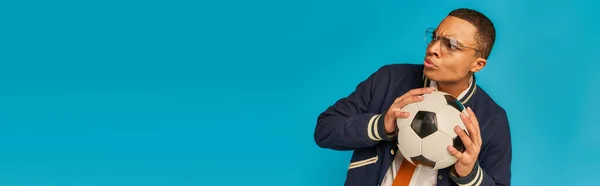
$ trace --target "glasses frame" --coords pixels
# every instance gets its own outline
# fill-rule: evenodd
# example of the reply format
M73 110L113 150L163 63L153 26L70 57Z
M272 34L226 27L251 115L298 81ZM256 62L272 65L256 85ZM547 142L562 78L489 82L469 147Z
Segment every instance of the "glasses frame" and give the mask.
M480 50L476 48L463 45L462 43L455 38L448 36L440 36L435 33L435 29L433 28L429 28L425 30L424 41L427 47L431 44L436 44L434 43L440 40L440 38L444 38L448 40L450 45L460 50L469 49L475 50L477 52L481 53L481 50ZM449 49L448 50L444 50L449 52L445 52L443 53L450 54L456 52ZM441 43L440 45L440 50L443 51L442 47L443 47ZM435 38L431 38L427 36L435 36ZM452 41L456 41L454 45ZM428 40L431 39L429 43Z

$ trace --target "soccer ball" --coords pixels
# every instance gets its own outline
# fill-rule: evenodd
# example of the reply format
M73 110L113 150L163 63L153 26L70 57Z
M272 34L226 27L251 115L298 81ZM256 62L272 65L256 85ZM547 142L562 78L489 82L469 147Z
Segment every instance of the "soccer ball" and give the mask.
M454 164L458 160L446 149L450 144L459 151L464 152L465 148L460 138L454 131L454 127L458 125L466 132L465 127L460 117L461 112L466 113L464 105L454 97L447 93L439 91L435 91L429 94L424 94L424 100L420 102L410 104L405 106L400 110L410 113L410 117L406 118L398 118L397 121L398 132L397 137L399 150L406 160L410 162L414 165L421 165L429 167L436 170L445 168Z

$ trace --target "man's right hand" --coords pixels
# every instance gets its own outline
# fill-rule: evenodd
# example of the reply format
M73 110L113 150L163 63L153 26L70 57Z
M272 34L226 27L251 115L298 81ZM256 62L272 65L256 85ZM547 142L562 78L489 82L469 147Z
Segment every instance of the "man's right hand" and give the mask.
M423 88L413 89L409 91L403 95L395 99L394 103L390 107L386 113L384 120L384 126L387 133L391 133L395 132L396 126L396 122L397 118L408 118L411 113L400 111L403 107L409 104L422 101L424 99L422 95L424 94L428 94L434 91L434 88L429 87L427 88Z

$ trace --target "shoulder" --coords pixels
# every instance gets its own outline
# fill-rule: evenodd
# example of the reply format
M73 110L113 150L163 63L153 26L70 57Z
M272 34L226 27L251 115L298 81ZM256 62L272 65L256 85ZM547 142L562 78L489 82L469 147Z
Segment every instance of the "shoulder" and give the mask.
M385 82L396 82L394 81L413 79L416 77L419 79L422 79L423 73L423 65L416 64L402 63L398 63L394 64L389 64L381 66L374 74L373 72L372 78L374 78L376 82L384 81Z
M502 138L510 136L510 129L509 125L508 116L506 110L491 97L484 89L477 85L476 93L477 97L473 104L475 114L479 122L482 134L492 134L496 135L501 134L500 136L496 136Z
M371 103L373 103L372 112L380 112L388 108L396 98L404 94L408 91L412 89L424 86L423 69L423 65L407 64L389 64L380 67L370 78L367 84L369 87L371 95Z
M394 64L389 64L381 66L377 71L378 73L387 74L404 74L421 73L422 75L423 65L418 64L400 63L396 63Z
M476 106L482 108L482 109L486 116L491 117L506 116L506 110L495 101L483 88L478 85L477 84L476 95L477 95Z

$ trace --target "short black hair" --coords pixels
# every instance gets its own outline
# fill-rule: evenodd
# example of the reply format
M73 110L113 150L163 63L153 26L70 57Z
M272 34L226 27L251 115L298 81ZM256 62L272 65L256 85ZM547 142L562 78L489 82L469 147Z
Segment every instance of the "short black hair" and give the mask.
M487 59L489 56L495 42L496 33L494 25L490 19L482 13L478 11L472 9L464 8L460 8L452 11L447 16L452 16L466 21L470 23L475 26L477 30L476 32L475 39L477 42L477 49L479 49L481 53L481 58Z

